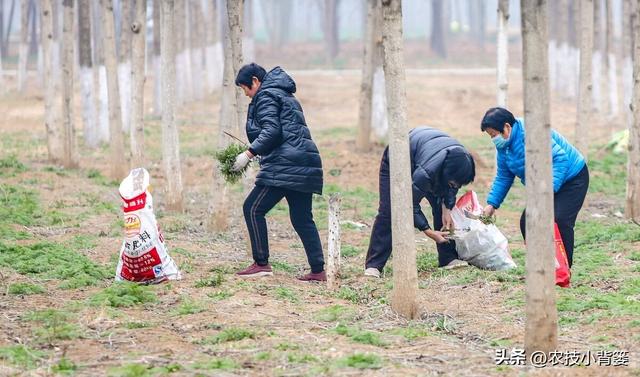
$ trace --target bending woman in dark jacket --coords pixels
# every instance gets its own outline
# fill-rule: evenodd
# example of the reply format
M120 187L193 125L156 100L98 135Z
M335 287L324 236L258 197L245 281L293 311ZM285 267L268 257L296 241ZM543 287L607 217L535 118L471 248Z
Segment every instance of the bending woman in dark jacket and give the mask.
M439 267L452 268L468 265L463 261L459 260L454 241L447 240L448 233L440 230L451 229L453 225L449 211L455 206L457 192L460 187L473 181L475 174L474 160L467 150L456 140L439 130L427 127L417 127L410 132L410 146L414 217L414 226L423 232L437 243ZM392 251L389 161L388 147L384 151L380 167L379 182L380 199L378 212L372 229L365 267L365 275L379 277ZM430 226L419 204L424 197L429 201L434 219L434 230Z
M295 82L283 69L277 67L267 73L261 66L253 63L242 67L238 73L236 82L252 100L249 105L246 126L247 137L251 144L248 150L238 155L233 168L240 171L255 156L261 156L260 163L261 167L256 179L256 185L244 202L243 211L250 237L254 264L236 274L243 276L265 276L274 274L268 261L269 257L268 236L265 215L284 197L288 202L291 222L302 241L312 271L298 279L305 280L326 280L322 247L317 228L312 216L312 194L322 194L323 178L321 158L306 124L301 106L293 94L296 90Z

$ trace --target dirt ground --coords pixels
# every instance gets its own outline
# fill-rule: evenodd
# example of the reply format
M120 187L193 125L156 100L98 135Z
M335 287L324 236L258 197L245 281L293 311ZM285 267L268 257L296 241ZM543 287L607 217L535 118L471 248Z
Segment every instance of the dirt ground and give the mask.
M494 357L498 349L524 347L524 275L502 275L471 268L448 272L437 270L434 244L419 234L415 236L421 262L419 300L422 312L420 318L410 322L396 316L389 307L391 273L376 281L361 276L370 230L377 203L377 170L384 145L376 143L370 152L356 153L354 140L358 114L359 75L353 72L312 75L292 72L308 124L322 154L327 192L343 192L343 219L361 223L365 227L343 226L342 244L354 253L343 259L341 288L333 293L320 284L298 282L294 277L308 268L300 242L289 222L285 204L269 218L270 243L276 276L245 281L232 274L249 263L244 223L241 214L242 192L236 188L229 232L212 235L205 230L207 204L211 198L211 171L216 142L219 101L217 94L184 106L178 112L186 209L180 214L165 211L159 120L149 115L146 126L147 156L158 220L164 231L169 251L183 271L184 280L147 288L158 301L129 307L91 306L91 299L113 283L107 279L94 286L60 290L58 280L37 278L0 264L0 348L23 344L39 352L29 368L0 355L0 375L48 375L60 372L61 359L73 362L75 376L212 375L338 375L403 376L416 375L497 376L623 376L640 375L638 327L628 327L628 323L638 318L638 312L604 320L559 323L559 349L586 352L604 347L597 339L604 336L613 349L630 351L630 367L551 367L497 366ZM61 212L63 221L26 228L29 238L15 243L26 244L44 240L69 246L82 237L89 240L89 246L74 248L97 264L113 268L122 241L117 185L97 180L94 176L109 176L108 148L90 150L82 146L79 107L76 116L81 156L79 170L67 171L52 167L47 160L42 98L33 94L22 98L11 93L0 100L1 157L15 155L28 169L0 179L1 184L27 187L37 193L43 210ZM464 74L447 75L415 74L406 76L410 127L427 124L447 131L474 150L481 159L476 181L470 186L484 197L492 180L494 153L489 139L478 128L484 112L495 103L495 79L493 75ZM39 339L36 322L28 320L30 313L47 309L65 311L78 332L67 339ZM517 226L525 191L517 187L511 197L513 204L500 210L499 225L522 260L523 243ZM552 126L572 140L575 116L573 102L553 97L551 109ZM609 217L624 204L619 197L591 194L579 222L600 213ZM594 116L591 137L598 146L606 142L612 129L624 129L623 121ZM522 84L519 70L510 75L509 107L516 114L522 114ZM18 282L38 283L47 290L38 294L9 294L9 286ZM238 340L206 342L229 329L245 329L252 334ZM316 218L326 250L326 216L321 216L323 198L318 197ZM606 292L621 280L596 282L596 288ZM200 286L198 282L218 275L223 279L214 286ZM631 240L622 255L638 251L638 240ZM110 203L112 210L94 211L96 201ZM366 358L364 365L352 363L354 354ZM627 298L637 304L640 293ZM623 260L631 269L639 263ZM593 158L602 156L595 148Z

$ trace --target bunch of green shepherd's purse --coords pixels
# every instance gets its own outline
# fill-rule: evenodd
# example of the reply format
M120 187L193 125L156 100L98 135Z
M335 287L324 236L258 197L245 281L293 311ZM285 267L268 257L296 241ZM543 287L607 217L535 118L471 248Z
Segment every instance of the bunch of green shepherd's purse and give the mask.
M215 157L219 162L219 169L226 182L233 184L239 181L250 164L248 164L242 169L238 171L234 171L232 170L236 157L247 149L245 146L235 143L229 144L226 148L216 152Z

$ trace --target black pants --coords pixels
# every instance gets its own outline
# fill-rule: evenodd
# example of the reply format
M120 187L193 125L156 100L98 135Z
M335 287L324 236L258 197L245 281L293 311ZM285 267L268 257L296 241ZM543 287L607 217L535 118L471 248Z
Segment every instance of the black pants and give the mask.
M589 184L589 173L586 164L583 169L574 177L562 185L558 192L554 193L554 219L558 226L567 255L570 268L572 264L574 245L574 228L577 216L584 202ZM526 240L526 208L522 214L520 220L520 229L523 236Z
M249 233L254 261L259 265L268 265L269 255L268 234L265 216L282 198L286 198L289 208L291 223L302 241L312 272L316 273L324 270L324 260L322 248L317 228L313 219L312 208L312 193L307 193L276 187L256 185L244 202L243 209L245 219Z
M383 155L380 167L379 178L379 204L378 213L375 219L372 230L365 264L366 268L376 268L382 271L392 252L391 215L390 182L388 152L388 148ZM449 243L437 244L439 266L444 266L453 260L458 258L454 241L450 241ZM433 229L439 230L443 227L442 218L442 203L432 196L426 196L432 209L433 219Z

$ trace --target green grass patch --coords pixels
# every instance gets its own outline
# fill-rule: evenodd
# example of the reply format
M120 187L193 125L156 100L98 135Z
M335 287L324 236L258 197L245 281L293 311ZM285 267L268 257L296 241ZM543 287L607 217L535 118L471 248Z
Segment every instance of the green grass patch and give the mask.
M23 163L19 161L15 155L10 155L0 159L0 177L10 177L14 176L18 173L26 172L27 168Z
M362 330L355 327L346 326L346 325L339 323L334 330L337 334L346 336L356 343L368 344L380 347L383 347L387 345L387 343L383 341L378 333Z
M9 284L8 291L9 294L20 295L26 295L39 294L47 291L42 286L35 284L23 282Z
M157 301L157 296L150 288L150 287L131 282L116 282L111 286L104 289L90 298L90 303L93 305L103 305L113 307L130 307L143 304L154 303Z
M287 353L286 357L288 363L304 364L318 362L319 360L318 358L312 355L304 353Z
M46 310L35 311L27 314L24 318L25 320L37 323L42 327L32 329L39 343L52 344L60 340L69 340L78 338L82 335L80 328L72 322L74 317L71 313L66 311L53 309L44 309Z
M429 251L418 252L416 259L417 269L418 273L422 273L426 272L433 271L438 268L438 257L436 253Z
M99 170L95 169L89 169L86 174L86 177L90 179L95 183L99 185L108 187L117 186L120 184L117 180L112 180L102 175L102 174Z
M235 361L229 358L210 358L204 361L200 361L193 364L192 367L197 370L231 370L236 369L240 367Z
M235 293L231 291L227 290L219 290L219 291L207 293L207 296L211 298L215 301L221 301L233 296Z
M336 365L339 367L348 367L360 369L380 369L382 366L382 359L378 356L374 354L366 353L368 354L359 353L355 353L352 355L341 358L336 361Z
M333 305L322 309L316 313L315 318L317 320L325 322L335 322L346 318L352 316L353 313L351 309L341 305Z
M351 302L355 304L365 304L371 301L374 297L373 292L377 290L377 288L366 284L360 287L344 286L343 285L340 289L335 295L338 298L346 300Z
M627 153L618 154L607 152L597 158L592 158L588 160L588 165L590 173L589 193L602 193L610 197L623 198L625 194L627 167Z
M294 303L296 303L300 301L298 296L296 292L289 288L284 286L280 286L276 288L275 287L274 293L277 299L284 300Z
M108 368L108 376L115 377L152 377L165 375L180 371L184 368L178 364L172 364L161 367L154 367L150 365L135 363L127 364L118 367Z
M224 279L222 273L219 272L213 275L213 276L197 280L194 287L198 288L211 287L215 287L219 286L223 283Z
M178 316L185 315L194 314L202 312L206 310L202 305L191 299L183 297L180 304L173 312L174 315L180 315Z
M0 242L0 266L8 267L21 274L36 277L40 279L53 279L61 281L59 287L63 289L72 289L87 286L93 286L113 276L110 268L97 265L83 255L58 244L43 242L30 245L7 245Z
M270 263L272 267L275 271L279 271L291 274L297 272L297 268L289 263L285 261L272 260Z
M77 369L77 365L70 360L65 357L61 359L55 364L51 367L51 369L54 373L59 374L65 375L74 374Z
M223 330L214 336L208 337L204 339L199 342L201 344L217 344L235 341L239 341L247 338L252 339L256 339L256 334L252 331L246 329L231 327Z
M47 356L44 352L27 347L23 345L14 345L10 346L0 347L0 359L11 365L25 369L32 369L38 366L40 360L44 359Z
M149 322L141 321L130 321L125 324L125 328L130 329L136 329L147 328L152 326Z
M390 333L394 335L398 335L404 337L407 341L412 341L419 338L431 336L431 334L428 329L423 326L419 325L410 325L406 327L396 328L391 330Z
M341 255L345 257L353 257L358 255L362 253L362 249L352 245L347 244L343 244L342 246L341 244Z

